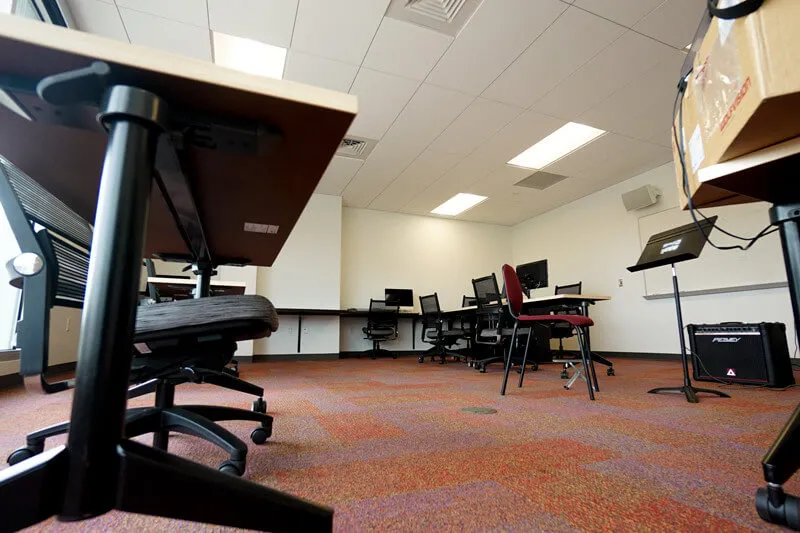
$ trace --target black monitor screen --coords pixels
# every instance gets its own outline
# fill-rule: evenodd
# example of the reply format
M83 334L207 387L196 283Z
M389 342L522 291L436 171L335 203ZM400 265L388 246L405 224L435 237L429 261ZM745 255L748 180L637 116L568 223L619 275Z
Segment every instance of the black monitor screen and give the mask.
M393 289L385 288L385 299L386 303L402 307L413 307L414 304L413 299L413 291L410 289Z
M517 264L516 271L523 289L527 292L531 290L548 286L548 274L547 259L518 265Z

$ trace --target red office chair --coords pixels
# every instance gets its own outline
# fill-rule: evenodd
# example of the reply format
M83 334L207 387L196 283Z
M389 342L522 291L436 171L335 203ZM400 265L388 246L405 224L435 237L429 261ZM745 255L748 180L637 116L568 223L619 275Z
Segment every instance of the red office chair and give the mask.
M586 375L583 379L587 382L590 400L594 400L594 392L597 388L597 381L591 356L586 344L587 332L586 328L593 325L591 318L580 315L522 315L523 295L521 285L514 268L505 263L502 268L507 296L508 309L514 322L511 345L513 348L518 328L521 323L525 326L538 322L549 323L567 323L574 327L578 337L583 367L586 371ZM501 395L505 395L506 386L512 362L512 354L510 350L506 362ZM521 374L518 387L522 386L530 341L530 334L523 357Z

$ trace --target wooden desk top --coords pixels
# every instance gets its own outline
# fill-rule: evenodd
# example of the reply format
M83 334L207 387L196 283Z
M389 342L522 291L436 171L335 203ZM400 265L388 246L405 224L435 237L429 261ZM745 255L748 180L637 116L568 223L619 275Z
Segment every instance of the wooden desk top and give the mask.
M150 277L148 277L147 282L156 285L183 285L192 287L196 286L196 280L189 278ZM212 279L210 282L210 286L239 287L246 287L246 283L238 281L225 281Z
M523 307L535 308L540 304L541 307L555 306L566 303L571 303L578 304L582 302L593 302L611 300L611 297L607 296L568 294L560 294L558 295L550 295L531 298L525 298L523 301ZM465 307L453 309L444 312L452 314L455 313L473 311L477 309L477 306L469 306ZM503 304L506 305L506 300L503 298Z
M293 82L260 77L224 68L211 63L12 16L0 14L0 76L9 75L38 79L53 74L86 66L95 59L110 64L114 81L150 90L166 100L170 107L192 110L227 119L254 121L283 134L277 146L261 146L257 155L247 155L189 147L182 164L195 192L195 199L204 223L208 242L214 256L248 258L256 265L271 265L299 217L357 111L356 97ZM86 219L93 221L102 162L107 138L99 126L93 131L50 124L57 109L22 91L13 95L19 105L36 121L28 121L0 105L0 152ZM187 252L157 187L153 188L144 256L160 253L183 253ZM277 235L243 232L245 222L279 225Z
M154 285L161 296L166 296L179 299L184 298L191 298L193 289L196 287L196 279L190 279L173 278L161 277L148 277L147 282ZM245 293L246 283L237 281L211 280L210 282L210 296L229 295L241 295Z
M774 203L783 201L800 200L800 182L797 178L797 172L800 167L800 136L778 144L720 163L698 170L698 178L701 182L710 184L733 192L752 197L752 201L762 200Z
M278 315L292 315L315 316L321 316L360 317L365 317L369 314L369 309L323 309L301 308L277 308ZM419 313L412 311L405 311L401 310L398 314L398 318L413 318L419 316Z

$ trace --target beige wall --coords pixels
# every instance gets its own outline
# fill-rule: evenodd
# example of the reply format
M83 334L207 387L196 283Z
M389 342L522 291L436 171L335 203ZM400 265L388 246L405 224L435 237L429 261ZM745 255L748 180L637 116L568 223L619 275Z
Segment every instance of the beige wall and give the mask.
M610 351L662 353L679 353L679 347L673 299L645 300L644 274L627 272L626 267L635 264L641 252L639 218L677 206L677 192L672 165L668 164L519 224L513 228L513 255L515 263L547 258L548 262L550 288L538 290L537 294L551 293L554 285L583 281L583 292L611 296L612 301L599 303L590 310L597 323L592 332L593 348ZM684 297L682 301L685 324L698 323L779 321L786 324L790 351L794 351L794 332L789 293L785 288ZM621 194L646 184L656 185L664 195L655 206L628 213L621 202ZM686 287L702 285L693 276L709 277L708 269L720 268L713 262L700 263L702 255L697 264L706 266L700 270L678 267L679 279ZM770 251L757 245L747 252L727 252L728 268L737 269L737 254L747 254L766 265L776 259ZM719 233L715 232L712 240L727 243Z

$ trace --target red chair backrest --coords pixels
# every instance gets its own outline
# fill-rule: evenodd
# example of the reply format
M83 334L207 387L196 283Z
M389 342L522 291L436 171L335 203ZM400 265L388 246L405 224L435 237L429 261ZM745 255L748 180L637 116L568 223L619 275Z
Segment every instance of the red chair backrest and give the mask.
M502 270L505 286L507 299L510 311L515 317L519 315L521 311L523 302L523 293L519 279L513 267L507 264L502 266Z

